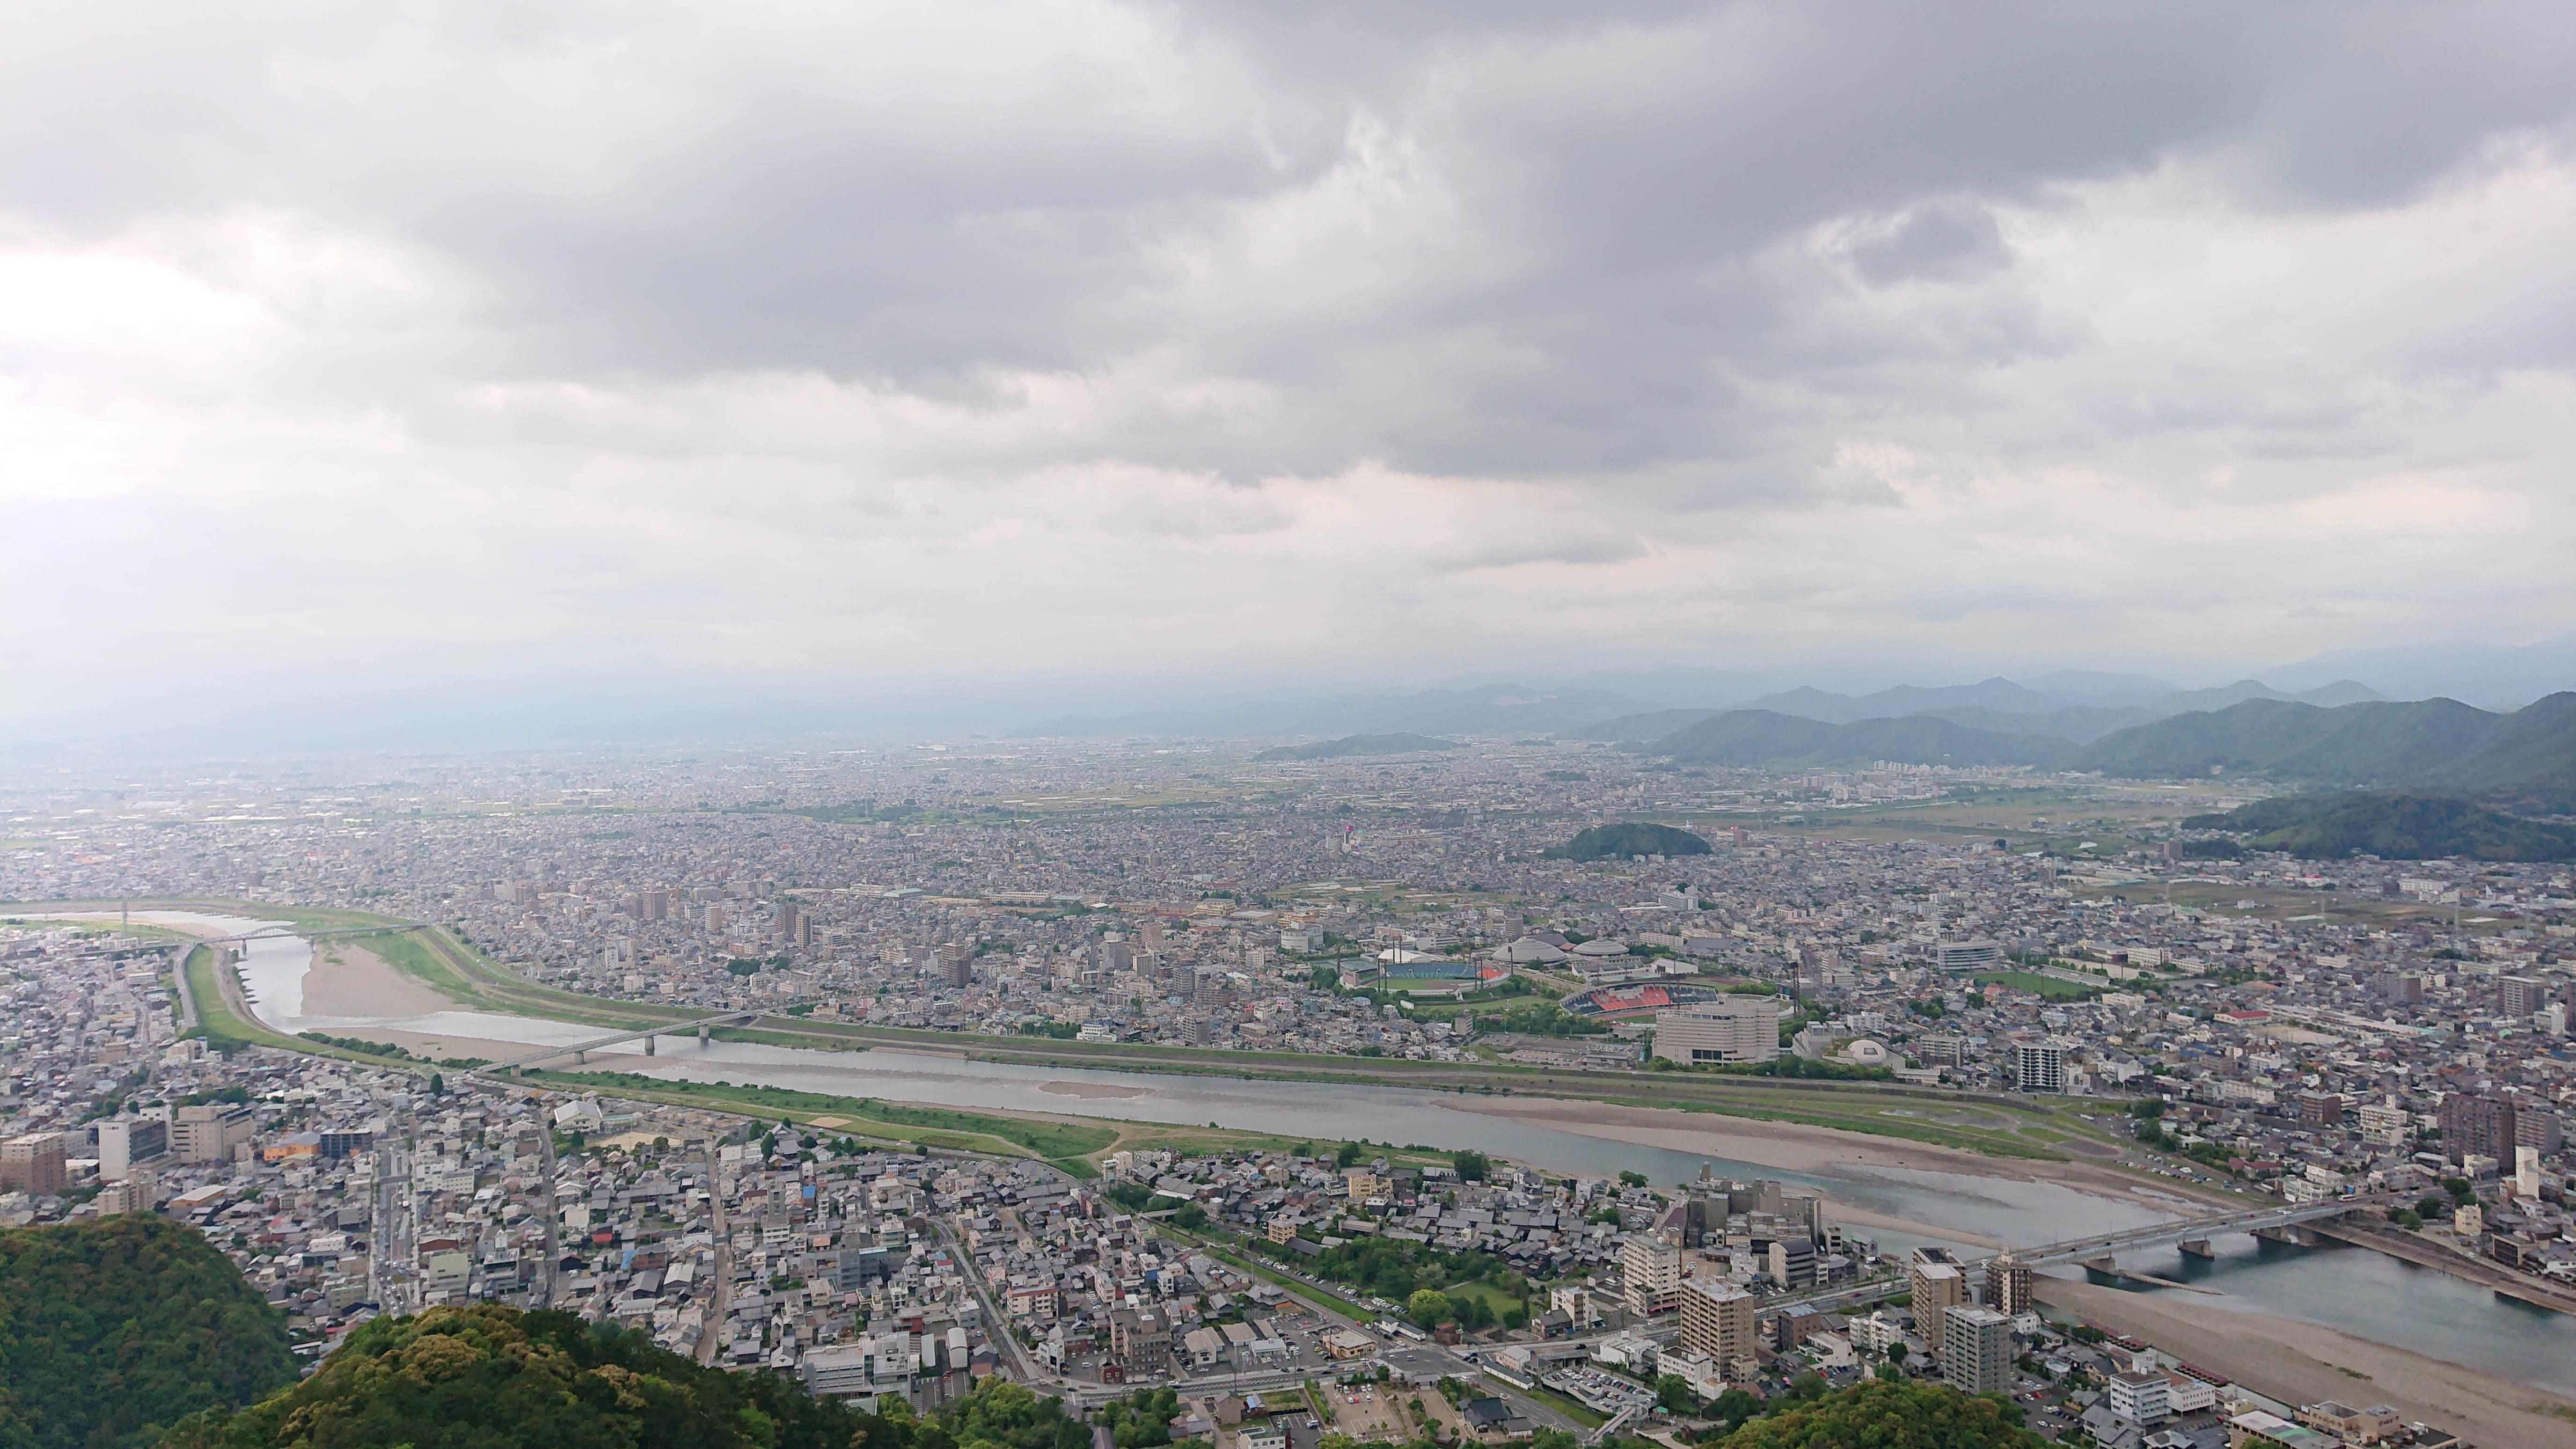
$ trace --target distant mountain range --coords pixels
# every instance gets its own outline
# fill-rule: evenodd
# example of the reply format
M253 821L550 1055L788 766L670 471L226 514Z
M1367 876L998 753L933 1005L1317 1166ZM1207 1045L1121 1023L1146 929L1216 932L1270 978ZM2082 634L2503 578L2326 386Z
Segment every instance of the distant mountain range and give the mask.
M2339 680L2294 696L2251 679L2218 688L2187 691L2136 677L2061 673L2036 682L2056 682L2063 692L2051 692L1996 676L1973 685L1940 687L1899 686L1858 697L1805 688L1759 697L1743 706L1841 725L1869 719L1930 715L1975 728L2007 733L2049 735L2084 744L2120 729L2185 712L2214 710L2251 699L2289 700L2331 706L2379 699L2379 694L2352 680Z
M2066 758L2064 767L2134 777L2172 777L2246 773L2283 781L2331 787L2425 790L2478 799L2510 809L2543 812L2576 811L2576 693L2561 692L2506 715L2484 711L2447 699L2356 704L2333 708L2256 699L2214 712L2180 715L2106 737Z
M1879 760L1960 765L2044 765L2073 749L2067 740L1977 730L1929 716L1867 719L1837 726L1772 710L1747 709L1712 715L1654 742L1648 750L1679 762L1735 767L1860 764Z
M2247 775L2283 783L2343 790L2403 790L2477 800L2507 810L2542 813L2576 811L2576 693L2560 693L2511 714L2495 714L2446 699L2405 702L2369 701L2333 706L2255 697L2219 709L2187 712L2118 730L2083 746L2047 734L1978 728L1933 713L1835 724L1762 708L1709 713L1633 749L1685 763L1737 768L1847 765L1882 760L1907 764L2026 765L2135 778L2196 778ZM1609 737L1622 720L1587 730L1594 738Z

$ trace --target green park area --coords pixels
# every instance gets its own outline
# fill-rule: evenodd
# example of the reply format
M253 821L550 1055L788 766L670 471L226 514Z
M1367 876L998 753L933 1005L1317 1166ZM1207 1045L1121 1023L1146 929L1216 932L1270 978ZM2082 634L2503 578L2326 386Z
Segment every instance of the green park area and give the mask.
M2089 1000L2111 988L2109 983L2089 986L2031 972L2014 971L1980 972L1969 979L1979 983L1998 983L2011 990L2036 994L2052 1001L2078 1001Z

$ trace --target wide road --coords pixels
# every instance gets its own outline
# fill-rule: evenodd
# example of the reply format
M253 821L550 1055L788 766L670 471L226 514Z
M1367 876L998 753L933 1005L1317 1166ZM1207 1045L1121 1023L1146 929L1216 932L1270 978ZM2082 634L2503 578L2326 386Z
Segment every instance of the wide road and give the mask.
M725 1198L728 1185L720 1178L721 1164L715 1149L710 1148L705 1159L706 1176L711 1198L714 1284L708 1299L708 1319L698 1344L697 1359L703 1365L712 1364L723 1336L730 1307L732 1277L728 1229L725 1216Z

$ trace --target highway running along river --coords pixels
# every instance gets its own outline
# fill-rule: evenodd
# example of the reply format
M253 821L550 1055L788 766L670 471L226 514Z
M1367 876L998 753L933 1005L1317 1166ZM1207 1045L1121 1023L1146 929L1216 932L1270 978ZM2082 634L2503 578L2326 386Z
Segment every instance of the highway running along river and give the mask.
M884 1049L846 1053L664 1036L649 1059L640 1042L592 1053L592 1066L679 1080L756 1084L891 1101L1188 1125L1207 1123L1284 1135L1475 1149L1561 1173L1600 1177L1631 1169L1666 1184L1687 1180L1708 1164L1718 1175L1769 1178L1964 1242L2042 1243L2138 1225L2169 1215L2150 1205L2017 1177L2006 1163L1992 1176L1852 1164L1799 1173L1716 1156L1628 1144L1462 1108L1440 1094L1402 1088L1043 1068ZM2576 1397L2576 1319L2502 1300L2474 1284L2358 1248L2285 1249L2241 1237L2218 1239L2216 1260L2192 1264L2170 1250L2123 1264L2225 1294L2204 1302L2240 1311L2294 1318ZM466 1011L374 1017L306 1015L304 981L315 954L305 941L282 938L250 942L241 968L247 994L264 1022L282 1032L376 1030L452 1039L461 1055L472 1042L563 1046L602 1035L598 1026ZM270 923L182 912L151 912L136 919L209 934L234 934ZM1892 1248L1933 1239L1875 1226L1862 1232ZM1690 1125L1723 1134L1725 1120L1694 1113ZM2177 1198L2171 1216L2190 1210Z

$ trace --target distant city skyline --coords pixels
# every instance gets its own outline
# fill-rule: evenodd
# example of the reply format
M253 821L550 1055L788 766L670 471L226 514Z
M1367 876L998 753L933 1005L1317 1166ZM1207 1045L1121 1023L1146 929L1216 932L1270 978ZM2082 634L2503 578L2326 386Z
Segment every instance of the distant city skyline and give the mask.
M0 117L35 143L0 152L1 739L182 725L350 743L768 730L1006 728L1051 716L1514 682L1708 706L1802 685L1853 692L2082 668L2301 689L2339 679L2506 706L2576 681L2576 275L2576 15L2550 5L1914 9L1863 4L1269 11L1102 3L877 12L775 5L684 11L175 14L23 13L0 48ZM371 710L397 729L322 727Z

